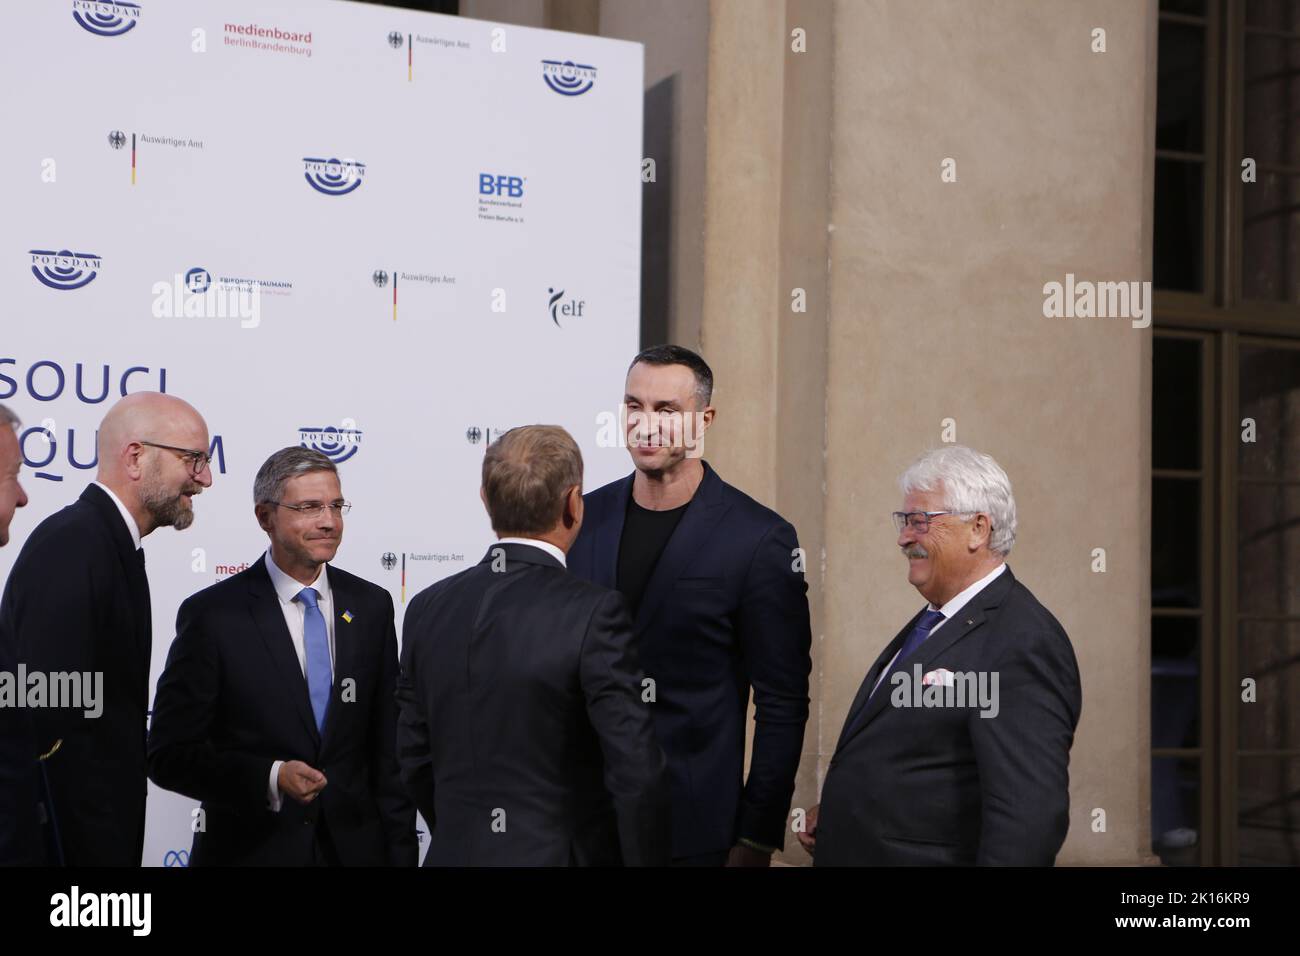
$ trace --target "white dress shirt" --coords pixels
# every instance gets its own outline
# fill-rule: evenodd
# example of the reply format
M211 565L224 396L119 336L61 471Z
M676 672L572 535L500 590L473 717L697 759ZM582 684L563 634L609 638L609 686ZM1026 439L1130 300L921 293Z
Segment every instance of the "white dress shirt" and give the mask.
M498 544L512 543L529 545L540 549L554 557L567 569L566 553L552 543L538 539L523 537L505 537L498 539Z
M137 551L141 546L141 534L137 523L134 517L114 492L106 485L98 481L92 482L107 494L116 506L121 515L132 538L134 546Z
M1007 569L1004 561L990 572L953 597L941 607L936 608L933 604L927 603L927 609L943 613L943 619L936 623L927 636L926 641L949 620L953 617L981 591ZM872 690L872 694L892 667L899 651L882 670Z
M273 559L268 548L264 560L284 616L301 670L306 678L305 623L305 605L295 598L306 587L313 587L318 593L318 607L326 623L332 675L335 669L335 628L332 595L327 573L327 567L323 564L316 579L311 585L304 585L280 569ZM278 787L278 773L284 761L275 760L270 771L268 791L268 803L271 810L278 813L281 808L283 796Z

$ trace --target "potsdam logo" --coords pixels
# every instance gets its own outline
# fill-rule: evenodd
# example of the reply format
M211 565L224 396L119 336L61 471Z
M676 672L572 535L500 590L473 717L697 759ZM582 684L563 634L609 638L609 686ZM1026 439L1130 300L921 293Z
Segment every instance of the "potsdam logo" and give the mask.
M321 452L336 464L344 462L355 455L359 448L363 432L357 429L329 426L324 428L303 427L299 429L300 435L300 446Z
M596 79L596 68L590 65L576 64L572 61L543 60L543 77L547 85L556 92L568 96L582 95L592 88Z
M327 159L307 157L303 158L306 181L316 190L327 195L338 196L348 194L360 186L365 175L366 167L364 163L334 158Z
M567 317L582 317L586 301L574 298L564 301L565 289L556 290L552 288L547 288L550 295L548 306L551 317L556 326L562 328L559 322L559 316L563 315Z
M66 290L82 288L95 279L102 266L102 258L92 253L72 252L66 249L61 251L43 250L30 250L32 261L32 272L41 283L53 289Z
M140 4L124 2L106 2L106 0L73 0L73 16L77 23L91 33L105 37L119 36L131 30L138 24L141 13Z

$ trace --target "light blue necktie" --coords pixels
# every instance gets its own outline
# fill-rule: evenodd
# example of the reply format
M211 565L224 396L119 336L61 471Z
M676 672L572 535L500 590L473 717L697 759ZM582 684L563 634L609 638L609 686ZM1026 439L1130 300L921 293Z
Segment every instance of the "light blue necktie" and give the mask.
M318 606L318 594L314 588L303 588L296 597L304 606L304 639L307 676L310 698L318 730L322 730L329 702L332 683L331 666L326 622Z

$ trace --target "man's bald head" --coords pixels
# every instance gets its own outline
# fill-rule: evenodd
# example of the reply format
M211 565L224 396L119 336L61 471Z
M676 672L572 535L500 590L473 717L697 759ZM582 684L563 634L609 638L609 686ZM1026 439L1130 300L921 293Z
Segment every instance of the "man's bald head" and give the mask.
M186 447L185 438L191 441L201 433L203 448L207 448L207 428L202 416L188 403L178 397L156 392L139 392L123 397L107 413L101 423L98 434L98 449L101 481L106 467L117 462L128 445L141 440Z
M211 483L211 474L206 465L195 475L192 465L194 453L206 454L210 444L207 426L201 415L188 403L172 395L142 391L122 398L106 413L98 431L98 480L113 490L133 514L143 536L159 526L188 527L194 518L189 499Z

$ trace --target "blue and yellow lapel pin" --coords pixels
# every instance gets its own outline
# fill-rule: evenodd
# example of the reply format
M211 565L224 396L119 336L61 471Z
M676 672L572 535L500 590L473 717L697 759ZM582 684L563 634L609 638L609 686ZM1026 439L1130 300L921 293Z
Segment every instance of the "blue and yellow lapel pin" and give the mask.
M350 610L346 610L342 613L341 618L347 623L351 623L353 619L353 616Z

